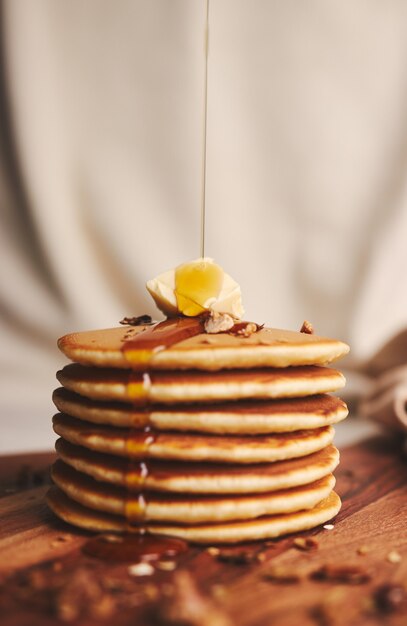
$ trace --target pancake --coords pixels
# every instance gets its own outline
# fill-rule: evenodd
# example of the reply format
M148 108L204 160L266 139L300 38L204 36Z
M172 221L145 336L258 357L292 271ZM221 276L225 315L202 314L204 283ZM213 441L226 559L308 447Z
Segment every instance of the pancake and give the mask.
M94 452L59 439L56 444L57 453L62 460L74 468L100 481L124 487L130 491L139 491L141 487L148 491L205 494L261 493L285 489L313 482L333 472L339 463L339 451L331 445L308 456L267 464L247 465L151 461L137 463L124 459Z
M158 459L236 463L265 463L308 455L329 445L333 441L334 431L332 425L317 429L298 431L291 433L279 433L272 435L258 435L250 436L195 434L162 432L126 431L121 429L105 426L98 426L84 422L63 414L56 414L53 419L54 431L70 443L99 452L136 459Z
M266 516L253 520L185 526L165 523L148 523L142 526L144 531L150 534L168 535L181 538L192 542L204 544L223 543L232 543L273 538L292 533L303 531L325 523L336 515L341 507L340 499L334 491L329 496L317 504L314 508L303 511L272 516ZM47 500L50 507L58 517L69 523L82 528L98 532L129 532L140 533L140 527L130 525L123 517L93 510L77 503L68 497L57 487L52 487L48 493Z
M304 510L313 508L331 492L335 484L335 479L331 474L313 483L299 487L268 493L244 495L201 496L188 495L160 494L143 491L142 495L137 494L131 495L125 489L106 485L75 470L61 461L57 461L52 468L51 474L54 482L67 496L85 506L100 511L123 516L131 522L168 521L184 524L194 524L233 521Z
M64 389L60 388L54 391L53 400L59 411L85 421L119 427L143 428L148 426L157 430L183 430L212 433L245 434L283 432L315 428L340 422L347 416L348 412L345 402L334 396L320 395L282 400L234 402L207 405L153 406L146 410L135 407L129 403L107 402L91 400Z
M163 350L155 352L148 361L148 369L158 370L175 369L192 369L211 370L245 368L283 367L305 365L323 365L341 357L348 353L349 347L342 342L305 333L267 328L264 328L248 337L237 336L229 333L220 333L213 335L201 333L183 340ZM123 350L126 343L141 332L152 329L149 325L136 327L122 326L122 327L69 334L59 339L58 345L62 352L71 360L81 364L102 367L127 368L131 367L139 369L140 362L146 357L141 350ZM178 318L169 322L178 325L184 321Z
M288 397L299 397L335 391L344 386L345 380L342 374L334 369L316 366L294 367L278 369L224 370L214 373L210 372L190 371L178 372L164 371L140 374L123 370L93 368L71 363L57 373L57 377L62 386L69 390L91 399L129 401L143 405L150 403L174 404L178 403L207 402L248 399L264 399Z
M148 326L132 326L70 334L59 339L59 347L73 362L56 374L62 386L52 396L60 413L53 418L54 430L61 438L56 445L59 458L51 470L55 485L47 497L51 509L63 520L88 530L169 535L200 543L232 543L275 537L312 528L331 519L340 509L340 500L333 490L335 483L332 473L339 461L339 453L332 444L335 424L347 416L347 405L329 393L341 389L346 381L340 372L325 366L350 350L343 342L304 333L246 326L246 322L236 323L227 333L205 334L206 316L196 318L178 317ZM213 317L211 325L220 322Z

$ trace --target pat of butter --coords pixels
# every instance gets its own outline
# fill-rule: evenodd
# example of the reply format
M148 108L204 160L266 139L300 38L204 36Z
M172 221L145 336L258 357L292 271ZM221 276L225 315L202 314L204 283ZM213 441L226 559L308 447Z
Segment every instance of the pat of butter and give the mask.
M244 313L241 300L241 291L239 285L215 263L209 258L202 258L179 266L173 270L168 271L147 282L146 286L158 307L166 316L183 315L190 317L195 317L206 311L213 311L230 314L234 319L241 319Z

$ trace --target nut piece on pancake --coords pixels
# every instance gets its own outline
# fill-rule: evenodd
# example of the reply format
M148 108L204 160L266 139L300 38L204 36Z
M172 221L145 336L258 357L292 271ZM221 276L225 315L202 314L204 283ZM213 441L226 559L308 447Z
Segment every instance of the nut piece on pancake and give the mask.
M343 374L327 365L348 353L349 348L344 342L314 335L312 325L305 321L300 332L274 329L243 320L240 286L213 261L205 258L184 264L146 283L159 309L170 317L156 324L145 316L124 318L118 328L67 334L58 341L59 348L72 362L56 374L62 387L54 392L53 400L59 412L53 419L54 430L60 437L56 445L59 458L51 471L55 485L48 494L49 507L62 519L86 530L173 536L201 544L234 543L275 537L312 528L330 521L340 509L340 500L334 491L335 480L332 474L339 462L339 453L332 444L335 424L347 417L346 403L331 394L345 385Z

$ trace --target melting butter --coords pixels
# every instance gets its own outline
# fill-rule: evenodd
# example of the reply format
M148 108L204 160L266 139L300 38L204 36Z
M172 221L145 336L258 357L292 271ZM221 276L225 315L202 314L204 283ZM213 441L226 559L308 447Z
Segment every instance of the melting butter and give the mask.
M175 292L178 311L182 314L190 317L194 317L199 315L210 308L216 301L220 294L223 282L223 270L216 264L203 259L181 265L175 269Z
M213 311L230 314L234 319L242 319L244 312L241 300L241 293L240 286L218 265L209 258L202 258L181 265L174 269L166 272L147 282L146 286L160 310L167 316L182 315L193 317L197 316L206 311Z

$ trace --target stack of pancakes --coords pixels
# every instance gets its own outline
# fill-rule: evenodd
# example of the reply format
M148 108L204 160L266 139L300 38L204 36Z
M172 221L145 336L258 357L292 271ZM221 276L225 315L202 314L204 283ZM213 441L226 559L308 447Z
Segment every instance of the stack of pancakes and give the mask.
M335 424L347 416L346 404L331 394L345 384L341 373L325 365L349 352L344 343L303 333L264 328L253 332L206 334L198 321L179 318L156 325L125 327L67 335L58 342L61 349L74 363L63 368L57 376L62 386L54 392L54 402L60 412L54 418L54 431L61 437L56 444L59 457L51 470L55 485L48 494L48 503L58 516L75 525L96 531L139 532L173 536L200 543L235 542L268 538L308 529L330 520L340 509L340 500L333 490L335 482L332 473L339 461L339 453L332 443Z

